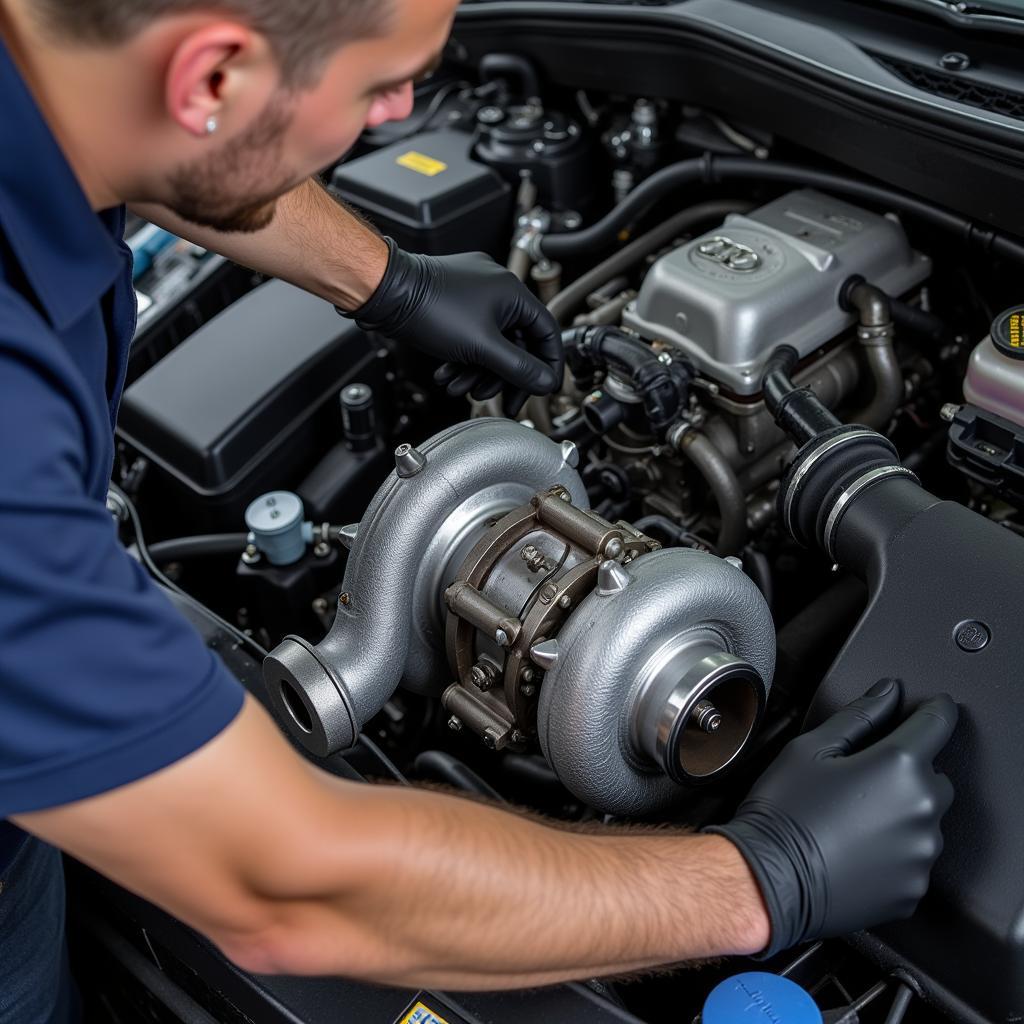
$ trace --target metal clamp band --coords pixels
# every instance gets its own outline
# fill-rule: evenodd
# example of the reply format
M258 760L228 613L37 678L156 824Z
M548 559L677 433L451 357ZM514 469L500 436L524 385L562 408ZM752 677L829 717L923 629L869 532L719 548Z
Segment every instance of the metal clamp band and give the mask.
M876 467L876 468L865 473L841 493L831 511L824 528L823 540L826 551L831 559L835 560L833 545L834 535L843 514L851 502L866 489L880 480L894 476L902 476L910 478L917 483L921 483L916 475L905 467L897 465Z
M874 431L866 429L860 429L841 434L832 438L813 452L799 467L794 474L786 494L783 513L784 525L790 533L794 534L791 521L792 508L799 484L807 474L825 455L848 442L867 437L880 436Z

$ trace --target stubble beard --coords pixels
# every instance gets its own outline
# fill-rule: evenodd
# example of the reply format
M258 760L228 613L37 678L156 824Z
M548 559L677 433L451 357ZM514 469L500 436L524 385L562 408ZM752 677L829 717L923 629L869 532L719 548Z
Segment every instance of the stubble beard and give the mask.
M284 173L280 166L284 137L291 120L291 105L286 97L271 101L267 108L243 134L223 145L220 149L174 171L169 178L171 194L164 204L178 215L195 224L223 232L253 233L267 227L274 218L278 198L295 184L292 176ZM239 199L239 192L249 192L245 199Z

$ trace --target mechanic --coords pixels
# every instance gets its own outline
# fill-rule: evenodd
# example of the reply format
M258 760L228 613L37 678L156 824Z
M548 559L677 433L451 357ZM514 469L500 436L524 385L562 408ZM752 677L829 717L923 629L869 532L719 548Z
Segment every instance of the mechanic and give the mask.
M852 931L911 913L928 886L953 788L932 766L956 724L956 704L939 695L897 725L901 686L888 680L785 749L729 823L698 834L576 833L453 795L342 782L303 760L120 545L105 499L113 461L113 429L135 317L129 253L121 240L126 204L179 235L322 296L362 324L437 356L448 391L484 399L503 389L507 413L561 382L562 352L553 318L514 277L480 254L433 258L404 253L335 201L311 176L352 145L362 129L410 114L413 80L436 64L452 25L456 0L0 0L0 602L0 1023L62 1021L76 1016L63 942L62 849L197 928L243 968L258 972L341 974L383 983L468 989L536 985L724 954L771 954L807 939Z

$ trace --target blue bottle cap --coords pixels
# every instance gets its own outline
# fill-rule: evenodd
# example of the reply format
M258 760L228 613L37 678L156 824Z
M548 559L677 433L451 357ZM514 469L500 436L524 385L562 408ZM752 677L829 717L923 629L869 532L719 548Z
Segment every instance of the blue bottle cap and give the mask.
M706 1000L702 1013L702 1024L822 1024L822 1014L811 997L802 987L786 978L766 972L749 972L730 977L714 988Z

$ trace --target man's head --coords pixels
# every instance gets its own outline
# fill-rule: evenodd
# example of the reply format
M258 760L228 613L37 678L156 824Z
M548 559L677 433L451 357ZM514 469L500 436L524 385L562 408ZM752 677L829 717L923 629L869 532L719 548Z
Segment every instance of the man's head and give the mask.
M191 221L224 230L256 230L271 221L275 198L342 155L365 127L409 116L413 79L434 64L449 32L457 0L90 0L16 0L66 73L47 75L56 93L66 81L63 97L70 112L64 126L74 149L89 148L90 137L78 125L91 109L69 93L77 77L93 86L94 105L105 98L122 108L93 110L93 118L121 119L133 148L122 150L128 201L163 203ZM92 153L85 163L112 163L109 153ZM118 143L98 122L94 138Z

